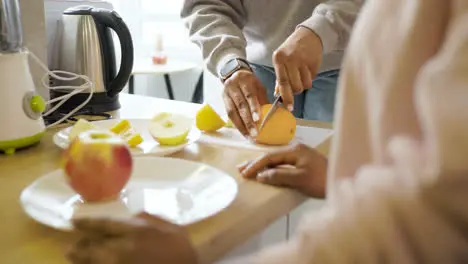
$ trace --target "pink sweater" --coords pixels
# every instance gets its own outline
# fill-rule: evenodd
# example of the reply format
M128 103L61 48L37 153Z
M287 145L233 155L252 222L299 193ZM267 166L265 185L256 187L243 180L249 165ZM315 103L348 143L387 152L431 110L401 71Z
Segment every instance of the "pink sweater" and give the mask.
M303 224L295 239L289 243L265 250L244 263L292 264L313 263L468 263L468 0L368 0L356 25L348 49L340 83L336 124L337 132L331 154L327 204L323 210L312 215Z

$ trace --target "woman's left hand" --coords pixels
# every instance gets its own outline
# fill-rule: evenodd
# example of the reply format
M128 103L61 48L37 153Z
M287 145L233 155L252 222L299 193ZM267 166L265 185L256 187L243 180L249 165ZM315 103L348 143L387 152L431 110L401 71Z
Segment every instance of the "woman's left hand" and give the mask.
M142 214L132 219L128 220L92 219L87 219L77 220L74 222L76 230L81 233L82 236L77 243L73 245L67 257L74 264L120 264L173 263L196 264L198 263L196 252L192 246L188 235L182 227L169 223L159 218L146 214Z
M301 144L296 146L287 150L274 153L270 153L252 161L249 161L239 166L238 169L245 178L258 180L260 182L272 185L288 187L298 190L309 196L317 198L325 198L327 166L328 163L327 158L314 149Z

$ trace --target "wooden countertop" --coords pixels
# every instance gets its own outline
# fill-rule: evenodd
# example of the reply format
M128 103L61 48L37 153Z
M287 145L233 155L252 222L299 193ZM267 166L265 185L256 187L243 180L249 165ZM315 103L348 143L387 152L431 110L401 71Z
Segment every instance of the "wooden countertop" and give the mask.
M202 257L207 261L217 260L280 217L287 214L306 199L294 191L266 186L250 181L246 181L241 178L236 169L236 165L248 159L255 158L263 153L247 150L228 149L200 144L193 144L183 151L172 156L206 163L225 171L237 179L239 186L238 197L228 209L213 217L189 227L194 244ZM40 144L29 149L20 151L12 156L0 155L0 262L5 264L14 263L43 263L52 264L67 263L64 254L67 247L74 239L72 234L54 230L36 223L23 213L19 203L19 197L22 190L41 175L57 169L60 151L52 142L52 136L58 129L48 131ZM170 111L193 115L201 105L126 94L121 96L122 109L116 113L115 117L126 118L149 118L158 111ZM299 121L301 125L329 128L331 124L307 121ZM328 154L329 140L317 148L324 154Z

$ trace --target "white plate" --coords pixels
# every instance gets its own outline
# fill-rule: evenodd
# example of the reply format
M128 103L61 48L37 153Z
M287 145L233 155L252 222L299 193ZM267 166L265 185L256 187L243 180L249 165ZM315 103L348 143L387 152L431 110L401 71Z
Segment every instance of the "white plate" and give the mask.
M139 133L145 141L135 148L131 148L132 156L152 155L157 156L166 156L177 152L183 149L188 145L196 141L200 138L201 132L197 129L193 128L190 132L185 143L175 146L163 146L154 140L149 132L148 128L150 120L148 119L128 119L135 131ZM59 131L54 135L53 140L54 144L63 149L67 148L70 142L68 137L72 127L68 127ZM115 119L112 120L105 120L92 122L97 126L104 129L109 129L121 120Z
M158 157L134 157L134 170L131 178L119 200L109 202L88 204L83 203L80 198L69 186L66 179L61 170L55 171L39 178L22 192L20 199L24 211L32 218L42 224L61 230L72 230L71 218L92 217L128 218L141 212L157 215L174 223L186 225L199 221L214 215L229 206L236 196L239 189L234 178L215 168L199 163L179 159Z

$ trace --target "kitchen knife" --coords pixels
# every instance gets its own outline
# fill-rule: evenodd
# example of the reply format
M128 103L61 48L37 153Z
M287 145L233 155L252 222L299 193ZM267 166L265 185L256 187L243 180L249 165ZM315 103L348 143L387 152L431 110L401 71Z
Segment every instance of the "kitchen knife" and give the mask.
M281 96L277 96L273 103L271 108L270 109L267 113L260 126L259 131L263 130L262 129L274 113L278 108L279 107L281 107L282 101L283 103Z

